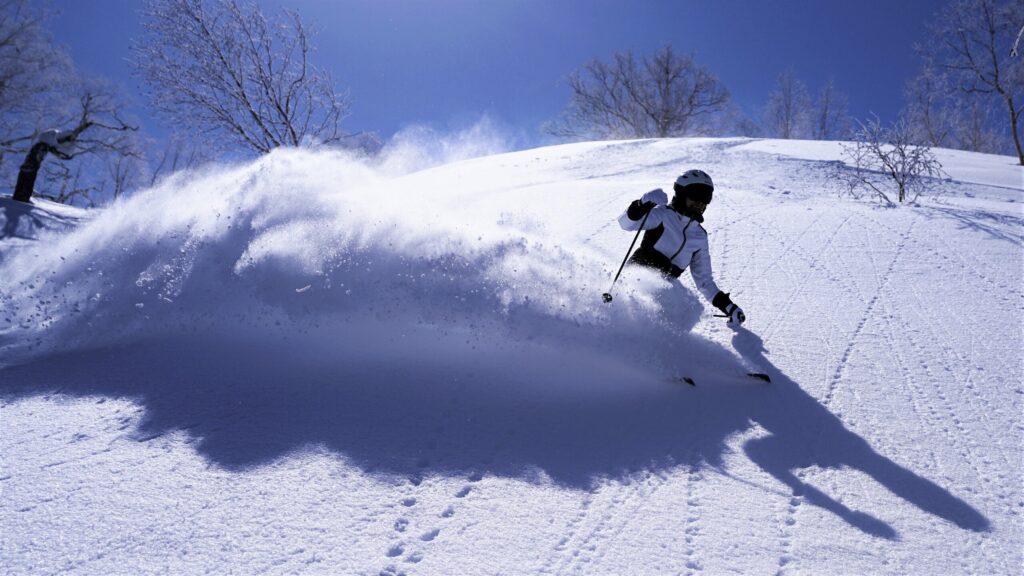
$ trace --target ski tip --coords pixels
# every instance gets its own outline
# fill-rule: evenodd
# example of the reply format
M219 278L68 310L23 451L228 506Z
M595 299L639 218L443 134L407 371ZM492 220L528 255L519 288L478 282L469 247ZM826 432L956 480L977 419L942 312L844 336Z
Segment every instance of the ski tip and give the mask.
M757 379L768 383L772 382L770 376L764 373L751 372L746 375L752 378Z

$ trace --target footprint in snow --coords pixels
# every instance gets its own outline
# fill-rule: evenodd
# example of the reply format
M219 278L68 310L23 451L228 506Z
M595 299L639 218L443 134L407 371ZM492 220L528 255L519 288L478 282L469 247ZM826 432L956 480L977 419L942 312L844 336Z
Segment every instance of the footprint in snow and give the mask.
M390 558L394 558L399 556L404 553L404 548L401 544L397 544L388 549L386 556Z
M420 539L425 542L429 542L434 540L439 535L440 529L434 529L427 532L420 536Z
M458 492L454 495L458 498L463 498L469 494L472 490L472 486L465 486Z

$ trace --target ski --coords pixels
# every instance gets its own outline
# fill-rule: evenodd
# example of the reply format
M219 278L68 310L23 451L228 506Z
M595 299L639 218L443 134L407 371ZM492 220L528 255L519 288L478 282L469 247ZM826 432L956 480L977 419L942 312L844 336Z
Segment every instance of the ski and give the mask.
M742 375L749 378L761 381L767 383L771 383L771 379L768 374L759 372L749 372ZM673 379L676 383L684 384L684 383L690 386L696 387L696 381L691 376L680 376Z

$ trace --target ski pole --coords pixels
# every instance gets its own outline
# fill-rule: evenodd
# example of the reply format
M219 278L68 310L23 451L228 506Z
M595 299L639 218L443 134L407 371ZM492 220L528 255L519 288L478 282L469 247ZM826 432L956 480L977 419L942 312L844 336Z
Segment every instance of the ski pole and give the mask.
M650 213L650 211L648 211L642 220L639 228L622 262L618 271L613 280L608 292L603 294L603 300L606 304L612 302L613 298L611 292L616 282L620 275L629 256L632 252L636 242L643 228Z

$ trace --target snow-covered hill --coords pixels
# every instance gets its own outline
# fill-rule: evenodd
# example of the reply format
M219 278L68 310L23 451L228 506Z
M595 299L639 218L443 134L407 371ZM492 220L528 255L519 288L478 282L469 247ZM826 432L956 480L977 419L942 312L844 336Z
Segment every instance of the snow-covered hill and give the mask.
M840 152L834 143L690 139L575 144L472 159L400 176L332 152L280 151L251 164L182 175L99 212L0 204L0 567L8 574L257 574L1013 574L1021 571L1024 542L1022 463L1024 453L1023 173L1011 158L939 151L951 179L937 184L941 196L897 209L839 197L828 166ZM748 313L747 328L732 331L696 293L687 274L674 286L642 270L626 270L609 305L601 301L632 237L614 222L629 201L694 166L710 172L718 188L706 216L717 280ZM771 374L771 385L742 376L753 369ZM679 375L696 378L696 388L677 383Z

